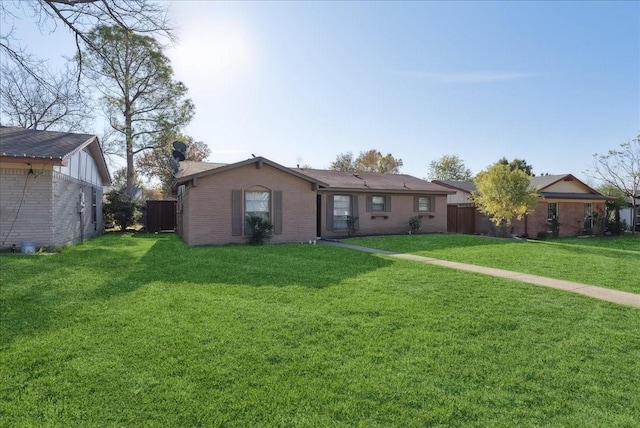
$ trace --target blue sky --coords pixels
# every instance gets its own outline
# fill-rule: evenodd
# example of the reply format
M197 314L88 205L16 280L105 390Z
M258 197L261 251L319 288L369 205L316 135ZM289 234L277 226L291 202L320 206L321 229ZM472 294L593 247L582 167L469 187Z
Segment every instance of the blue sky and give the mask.
M185 132L210 146L212 162L236 162L250 157L252 152L287 166L305 164L324 169L342 152L375 149L404 160L401 172L424 178L430 162L445 154L457 154L475 174L503 157L526 159L536 173L571 173L585 180L594 152L603 153L636 136L640 126L640 2L230 2L184 1L170 3L170 16L178 28L180 43L167 50L177 78L185 83L196 106L196 116ZM45 38L35 30L19 36L40 54L52 58L73 53L74 41L63 29Z

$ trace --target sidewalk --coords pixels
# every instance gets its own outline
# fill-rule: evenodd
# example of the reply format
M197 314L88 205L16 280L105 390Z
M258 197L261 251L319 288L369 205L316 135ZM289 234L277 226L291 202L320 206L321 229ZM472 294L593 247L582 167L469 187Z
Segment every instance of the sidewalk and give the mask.
M366 252L387 255L397 258L430 264L497 277L507 278L531 284L553 288L576 293L592 297L598 299L622 305L640 308L640 294L633 293L551 278L529 274L488 267L474 265L437 259L410 254L398 253L366 247L347 244L335 241L327 241L323 240L318 242L324 245L331 245Z

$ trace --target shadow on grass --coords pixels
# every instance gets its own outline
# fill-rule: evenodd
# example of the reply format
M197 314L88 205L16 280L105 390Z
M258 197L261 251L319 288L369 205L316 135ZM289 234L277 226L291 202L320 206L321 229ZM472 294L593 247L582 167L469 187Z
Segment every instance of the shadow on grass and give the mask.
M337 284L344 280L387 266L392 262L383 258L349 250L316 245L286 244L278 244L263 246L233 245L209 247L187 247L176 237L164 238L157 238L155 243L144 255L126 277L105 283L97 292L99 296L104 297L134 290L142 285L158 281L169 284L233 285L255 287L270 286L274 287L299 286L315 288L322 288Z
M93 305L102 305L111 298L133 292L151 283L160 282L167 284L199 284L203 286L274 287L300 286L319 289L338 284L342 281L390 265L392 261L372 255L344 249L310 245L281 244L256 247L241 245L214 247L187 247L174 235L141 235L132 236L118 235L106 236L66 250L61 254L49 257L11 258L9 267L3 260L3 271L6 267L11 274L3 274L1 279L0 302L1 321L0 328L0 349L7 347L17 338L66 327L82 321L82 310Z

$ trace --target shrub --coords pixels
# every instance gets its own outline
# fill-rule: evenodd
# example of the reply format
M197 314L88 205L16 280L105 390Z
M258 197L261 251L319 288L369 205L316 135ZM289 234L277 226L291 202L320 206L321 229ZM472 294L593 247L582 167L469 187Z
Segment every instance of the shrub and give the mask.
M273 231L273 225L263 218L258 216L246 216L246 226L249 233L247 237L247 242L252 245L262 245L266 243L271 238Z
M112 190L106 194L106 201L103 206L104 220L105 224L117 224L123 232L129 227L133 225L138 221L141 216L140 205L137 201L127 196L123 190Z
M420 216L414 216L409 219L409 222L410 230L412 234L417 233L421 228L421 220Z

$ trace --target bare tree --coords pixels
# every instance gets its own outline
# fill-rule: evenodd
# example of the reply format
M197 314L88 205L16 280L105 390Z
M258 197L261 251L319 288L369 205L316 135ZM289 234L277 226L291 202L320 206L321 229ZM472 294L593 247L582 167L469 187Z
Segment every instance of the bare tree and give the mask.
M54 74L40 66L36 71L40 78L36 78L23 67L3 65L0 69L2 85L0 85L0 110L3 124L19 126L24 128L44 130L51 129L70 132L75 131L86 131L88 122L92 118L89 98L84 93L73 77L74 72L68 68L59 74Z
M632 234L635 234L637 222L638 208L635 203L636 199L640 194L640 132L636 138L625 143L620 144L619 149L610 150L605 154L594 154L593 170L588 171L593 177L602 181L607 185L611 186L620 190L629 198L632 203L633 210L631 222L632 230Z
M78 55L82 64L82 49L98 50L88 35L95 26L116 26L132 33L156 36L163 36L173 41L172 29L166 15L166 7L162 3L149 0L21 0L12 1L2 0L0 4L0 14L3 22L0 28L0 52L4 52L7 58L46 85L46 80L40 76L37 69L40 62L26 51L20 43L20 38L14 26L15 21L21 19L29 19L37 22L42 33L52 32L59 26L66 28L74 35Z
M143 152L136 160L135 164L139 173L149 178L155 178L160 181L162 193L166 196L171 195L174 179L170 165L173 149L172 142L177 140L185 143L188 147L185 160L192 161L202 161L210 155L210 149L204 142L198 141L194 141L192 137L173 132L170 132L160 138L158 146L151 150Z

